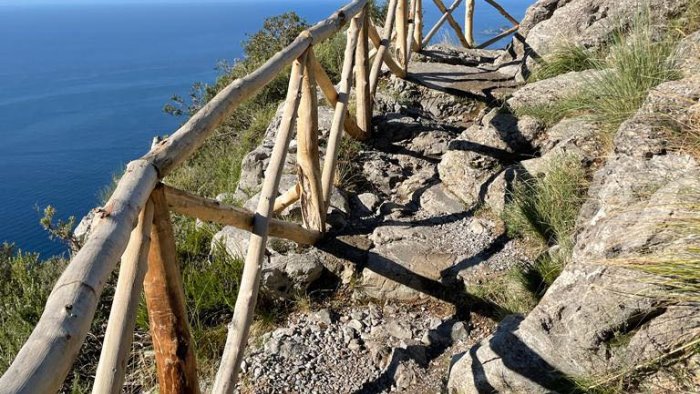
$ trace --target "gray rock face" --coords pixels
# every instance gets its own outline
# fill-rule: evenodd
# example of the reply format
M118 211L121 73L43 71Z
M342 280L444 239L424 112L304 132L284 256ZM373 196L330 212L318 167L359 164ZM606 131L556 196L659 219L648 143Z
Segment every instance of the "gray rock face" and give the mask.
M497 332L455 360L450 373L449 389L455 393L475 393L487 390L536 393L562 389L563 376L593 376L605 374L658 357L700 333L700 308L692 304L667 305L664 300L669 291L658 284L658 278L620 265L620 261L681 253L698 240L674 229L674 224L691 214L685 207L698 196L689 190L700 190L700 165L688 155L659 149L663 135L659 129L658 117L650 116L662 103L664 112L683 118L697 101L698 79L688 78L658 86L635 116L620 127L615 139L616 151L595 174L588 201L580 213L572 263L568 265L547 292L536 308L525 319L513 318L503 320Z
M515 111L524 107L534 107L546 105L571 96L579 92L581 88L585 85L587 81L595 80L605 73L605 71L593 70L586 70L579 72L571 72L547 79L527 84L513 93L511 97L507 100L507 104Z
M654 27L661 28L667 25L669 19L680 14L689 2L682 0L539 0L528 9L520 27L519 32L508 49L495 63L501 65L506 65L516 60L521 60L516 79L522 82L536 64L539 57L545 56L563 44L571 44L598 49L607 42L615 30L627 28L640 11L648 9Z
M490 112L477 124L471 126L461 134L459 138L451 142L449 149L443 156L438 166L438 171L441 179L447 189L462 200L470 208L483 200L489 185L503 168L505 163L511 163L520 156L515 152L532 152L543 132L543 127L535 119L528 117L517 118L511 114L502 112L497 108Z
M700 49L700 31L698 31L685 37L679 44L676 50L675 55L678 67L685 77L691 77L700 74L700 59L698 56L698 52Z
M302 254L304 255L291 253L286 255L274 254L270 257L268 263L264 263L262 270L261 289L263 293L271 297L287 299L294 295L303 293L308 287L311 284L321 276L324 268L318 256L312 253Z

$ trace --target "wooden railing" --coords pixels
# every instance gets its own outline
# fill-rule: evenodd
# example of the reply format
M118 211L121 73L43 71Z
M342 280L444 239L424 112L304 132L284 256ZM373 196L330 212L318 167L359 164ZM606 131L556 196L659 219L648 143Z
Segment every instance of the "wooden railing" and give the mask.
M519 21L516 19L494 0L484 0L486 3L494 8L510 22L513 26L480 44L476 44L473 31L475 7L475 0L466 0L464 32L452 13L460 6L462 0L454 0L450 7L446 7L442 0L432 0L442 15L433 27L429 31L422 42L422 47L426 46L446 21L452 28L461 45L467 48L476 48L480 49L485 48L514 33L519 29Z
M91 325L99 299L109 276L121 259L117 284L93 388L94 393L117 393L121 390L133 337L137 306L142 290L145 295L161 393L199 393L195 354L189 328L170 212L237 227L251 232L240 288L221 363L214 384L214 393L231 393L234 389L258 294L262 260L268 235L284 238L303 244L315 244L323 235L340 141L344 130L350 137L362 140L370 137L373 100L383 64L398 77L405 78L412 52L419 51L429 37L422 39L422 0L391 0L382 30L378 31L369 16L367 0L355 0L328 18L303 32L289 45L252 73L231 83L205 105L171 136L154 145L146 155L130 163L106 205L100 209L89 238L60 277L48 299L39 322L9 368L0 379L0 393L57 393L68 374ZM290 64L291 72L282 118L255 213L165 185L160 181L187 159L240 103L256 93ZM349 22L346 45L338 90L314 56L314 46L339 32ZM319 163L317 85L334 111L323 167ZM278 188L294 125L297 130L297 160L298 184L279 195ZM302 225L274 219L273 215L298 200L302 203ZM351 117L348 108L353 84L356 103L356 120Z

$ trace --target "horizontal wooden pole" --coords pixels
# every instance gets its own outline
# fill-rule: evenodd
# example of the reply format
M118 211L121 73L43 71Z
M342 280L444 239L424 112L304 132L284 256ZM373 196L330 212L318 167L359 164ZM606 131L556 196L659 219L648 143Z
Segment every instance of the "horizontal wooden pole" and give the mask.
M0 391L10 393L56 393L70 370L91 325L99 298L109 275L113 270L126 247L139 213L143 208L157 181L157 170L147 161L138 160L130 163L105 207L98 213L99 219L94 222L94 228L87 241L75 256L57 281L48 299L40 320L10 366L0 380Z
M299 200L301 192L301 187L299 183L297 183L285 192L276 198L274 203L273 212L277 214L281 212L285 209Z
M171 210L177 213L207 221L233 226L248 231L253 231L254 213L242 208L222 204L216 200L206 198L164 184L166 199ZM298 224L276 219L270 219L269 228L270 236L287 239L301 244L312 245L322 238L322 233L304 228Z
M479 49L483 49L507 36L516 32L519 28L520 27L516 25L509 29L492 38L481 44L476 47Z
M328 18L303 32L289 45L277 53L259 68L242 78L235 80L221 91L198 111L182 126L173 134L162 141L142 158L155 164L161 178L167 175L179 164L186 160L225 119L246 99L254 95L304 52L310 45L320 43L340 30L349 20L360 12L369 0L355 0Z

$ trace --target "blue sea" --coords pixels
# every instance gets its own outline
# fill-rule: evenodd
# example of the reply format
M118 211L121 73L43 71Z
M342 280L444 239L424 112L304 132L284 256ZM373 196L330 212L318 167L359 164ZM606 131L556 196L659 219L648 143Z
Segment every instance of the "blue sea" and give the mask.
M241 43L247 35L259 30L264 18L293 10L311 23L326 17L347 2L332 0L237 0L207 3L170 0L150 1L88 0L0 0L0 240L15 243L17 248L48 256L65 252L64 246L50 239L39 224L40 214L36 211L50 204L56 208L58 217L76 216L77 220L98 203L99 192L124 165L147 151L153 136L172 133L183 120L163 113L162 109L172 95L187 96L193 82L213 83L217 77L216 63L223 60L231 61L241 56ZM509 23L482 0L476 0L475 37L480 43ZM504 0L500 3L519 20L523 15L530 0ZM440 16L432 3L425 0L426 32ZM463 8L454 12L458 20L463 19ZM445 35L439 32L434 39L439 40Z

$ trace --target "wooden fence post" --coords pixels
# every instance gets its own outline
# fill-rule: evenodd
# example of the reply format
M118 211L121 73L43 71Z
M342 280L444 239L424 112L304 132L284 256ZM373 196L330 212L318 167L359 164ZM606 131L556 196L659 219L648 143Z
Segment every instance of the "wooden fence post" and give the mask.
M194 346L189 327L181 275L178 263L173 229L167 204L162 186L157 186L152 193L154 208L154 220L151 238L148 266L144 282L144 287L149 318L150 328L156 358L157 374L160 393L199 393Z
M423 24L423 13L422 0L417 0L416 9L414 18L415 30L414 28L413 46L415 52L420 52L422 49Z
M475 0L466 0L466 4L464 34L468 44L470 48L474 48L475 44L473 34L474 11L475 9Z
M411 56L414 49L414 43L413 43L415 32L415 18L417 7L418 0L411 0L410 5L410 22L408 26L407 42L406 46L407 50L406 56L404 64L406 65L405 68L407 71L409 65Z
M297 120L297 170L301 187L301 193L300 197L301 203L302 219L306 228L317 231L325 232L325 217L326 211L323 207L323 203L318 141L318 103L314 73L307 55L301 87L301 100L299 104ZM359 128L363 126L358 121Z
M136 313L143 287L143 282L147 267L154 207L153 202L149 200L140 214L136 228L132 231L129 242L121 260L118 280L108 322L92 392L98 394L112 393L116 394L122 391L127 364L132 344Z
M217 374L212 392L216 394L226 394L233 393L237 380L239 367L243 357L245 345L247 341L257 299L268 231L268 227L275 199L277 195L283 167L285 163L287 151L300 102L299 95L307 59L307 51L302 56L293 62L283 116L276 138L255 214L252 233L247 251L241 283L220 366Z
M369 13L367 7L357 18L360 18L360 27L359 36L355 52L355 67L356 113L358 126L367 134L371 134L372 103L372 99L370 95L369 70L369 62L368 58L369 44L369 37L368 33L369 25Z
M322 174L322 182L324 205L326 209L328 209L337 159L338 151L342 134L342 125L347 112L347 106L351 89L356 48L358 48L358 39L361 39L359 20L353 17L347 32L347 38L339 88L338 99L334 111L334 115L329 134ZM381 53L378 52L375 61L381 62ZM395 6L395 0L391 1Z
M407 38L407 21L408 7L407 0L398 0L396 15L396 29L397 33L396 40L397 56L400 63L405 69L406 66L404 62L407 50L406 46Z

